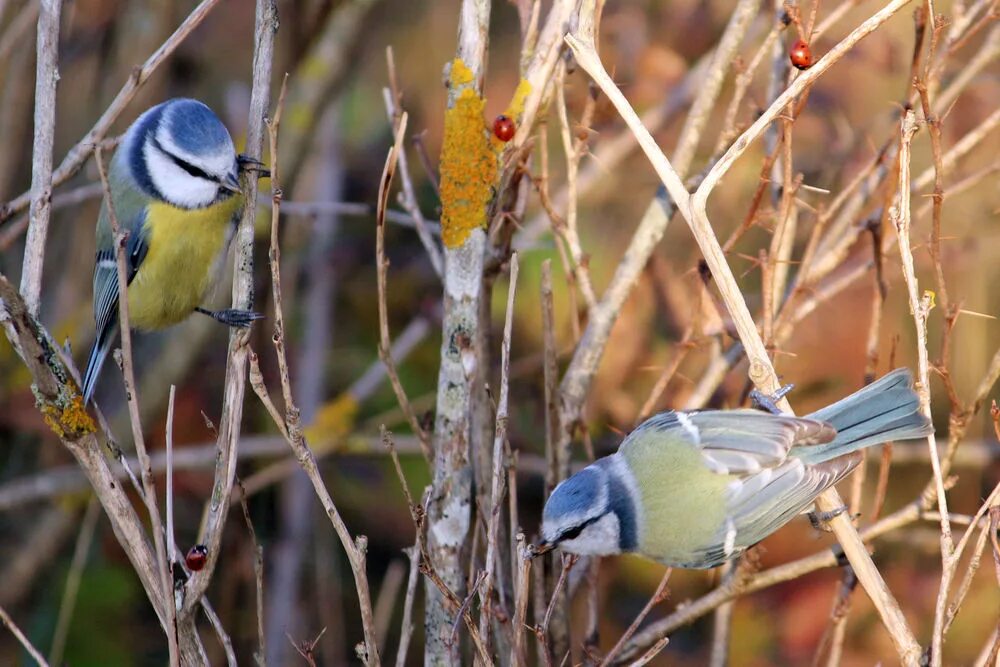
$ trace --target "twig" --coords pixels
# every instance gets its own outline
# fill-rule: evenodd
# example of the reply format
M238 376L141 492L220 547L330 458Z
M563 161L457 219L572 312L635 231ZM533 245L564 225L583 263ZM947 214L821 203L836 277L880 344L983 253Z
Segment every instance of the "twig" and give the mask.
M404 667L406 663L406 657L414 626L412 617L416 588L419 578L418 569L421 557L419 548L415 546L405 550L409 560L409 570L407 587L404 603L399 644L396 661L396 667Z
M517 557L515 561L517 565L515 573L515 611L512 623L514 638L510 660L510 664L519 666L527 664L526 659L524 641L524 631L526 627L526 619L529 600L530 573L533 554L523 532L518 532L515 537L516 551Z
M222 413L219 422L218 456L215 466L212 499L208 505L204 521L201 542L208 547L208 558L204 568L188 580L182 614L189 615L207 589L217 561L234 482L246 381L249 329L230 332ZM254 159L261 158L264 134L264 119L269 106L271 70L274 50L274 40L278 25L277 8L274 0L256 0L253 75L245 154ZM253 301L253 247L258 195L257 174L248 172L241 176L241 185L245 202L242 215L234 240L236 246L232 296L232 308L250 311Z
M48 659L50 664L61 665L67 638L76 604L77 595L100 513L100 505L93 495L88 503L81 525L65 585Z
M256 534L250 515L245 491L241 481L237 479L236 483L241 490L240 503L245 523L250 537L253 550L256 593L256 606L258 646L254 656L258 665L262 667L265 665L266 645L264 626L264 606L263 601L264 595L263 576L264 572L263 559L263 550L257 539Z
M313 640L297 642L287 635L290 642L296 650L307 662L312 667L316 667L315 654L315 648L326 631L324 627L317 636Z
M175 385L170 385L167 411L165 441L166 471L166 520L167 560L168 568L171 572L176 561L173 502L173 431L175 396L176 389ZM153 466L150 461L150 469Z
M173 590L165 545L162 519L158 508L156 491L149 457L143 436L136 389L129 319L128 279L126 264L126 244L129 232L121 228L117 217L101 149L97 147L95 151L95 158L101 180L116 252L119 324L121 344L120 365L122 370L134 444L139 464L143 490L143 499L149 515L153 536L154 549L160 577L160 590L167 612L167 631L171 667L179 665L179 652L177 632L177 610L173 600Z
M565 221L553 217L553 226L555 231L564 241L569 250L571 259L570 266L573 273L574 284L578 285L590 312L596 307L596 298L588 267L589 259L582 249L578 231L577 218L577 179L581 150L571 131L565 99L565 86L566 66L562 61L557 68L555 79L556 89L554 96L560 127L560 134L566 158L567 204ZM594 96L588 96L587 103L592 113Z
M562 567L542 622L538 629L538 633L543 637L548 634L548 629L554 613L561 591L564 587L570 571L580 557L575 554L564 554L562 556Z
M1 605L0 607L0 620L12 633L22 646L36 662L41 667L49 667L45 659L34 647Z
M499 566L499 556L497 546L505 489L504 453L507 445L509 378L510 354L515 295L519 266L517 252L511 254L507 307L501 351L501 376L499 397L497 402L495 435L493 446L493 469L491 499L488 518L488 532L484 579L480 587L480 621L479 632L488 646L490 621L493 615L492 596L495 572Z
M719 605L715 610L712 621L712 639L708 665L712 667L726 667L729 663L732 632L732 621L735 604L735 599ZM723 582L738 575L739 561L729 561L719 568L719 580Z
M34 114L34 137L32 151L32 168L30 218L25 248L20 290L31 313L37 317L40 308L42 274L51 208L53 180L52 168L56 113L56 93L58 78L58 52L60 19L62 0L38 0L40 11L37 25L35 97Z
M669 579L672 572L672 568L667 568L662 577L659 584L647 603L613 647L605 656L601 662L599 667L605 667L611 664L615 657L622 649L635 632L652 609L655 606L664 600L668 594L666 587Z
M549 495L558 483L567 477L570 457L568 443L558 448L556 444L560 439L560 414L558 402L558 364L555 331L555 323L551 269L551 260L547 259L542 262L540 283L543 337L543 373L545 404L545 447L547 466L545 485L545 496Z
M77 144L73 146L52 174L51 186L55 187L65 182L77 172L142 86L158 68L203 21L220 0L203 0L186 18L181 24L141 66L132 70L128 79L112 102L91 129ZM0 224L25 209L31 200L31 192L29 191L0 206Z
M222 625L221 620L210 603L207 598L203 596L201 600L201 606L221 645L226 656L227 663L227 667L238 667L232 641Z
M406 568L400 560L394 559L389 564L382 578L381 584L374 605L373 614L377 638L380 649L384 654L390 624L405 574Z
M403 189L399 195L399 204L409 213L419 238L427 253L432 266L440 279L443 275L444 268L440 249L431 234L420 210L409 171L405 149L401 146L397 149L398 169ZM397 108L393 95L388 88L383 88L383 97L390 123L397 129L402 120L402 111ZM388 58L392 67L391 52L390 47Z
M667 646L669 639L665 637L659 640L648 649L645 653L632 663L630 667L642 667L650 662Z
M903 121L899 157L899 193L897 203L890 212L890 217L896 227L904 278L907 288L910 306L916 327L918 362L918 392L921 412L930 418L929 372L926 321L931 305L929 295L919 296L910 240L910 142L917 129L915 113L911 110L907 112ZM931 645L931 665L941 665L943 636L947 598L954 570L952 559L954 546L952 540L941 463L938 456L935 436L932 432L927 439L941 521L942 578L935 609L934 633Z
M367 540L364 536L352 537L339 513L319 472L316 458L305 439L298 409L293 399L284 338L284 323L277 225L280 219L281 192L277 142L286 87L283 83L274 117L268 124L268 130L271 156L272 216L270 259L275 317L275 332L272 338L278 360L282 393L285 405L285 417L276 421L287 435L287 440L301 467L308 477L348 556L357 592L364 635L364 643L357 646L358 656L366 665L380 665L377 641L375 633L372 606L365 565ZM265 388L253 386L261 399L266 405L270 400Z
M385 257L384 234L386 206L393 176L395 172L398 158L402 153L402 141L405 134L408 117L403 111L396 128L394 143L389 152L380 184L376 215L376 257L379 329L380 338L378 352L390 381L398 402L412 430L420 440L425 459L430 463L433 459L429 437L420 424L403 387L390 352L391 348L391 339L388 327L388 311L386 302L388 261Z

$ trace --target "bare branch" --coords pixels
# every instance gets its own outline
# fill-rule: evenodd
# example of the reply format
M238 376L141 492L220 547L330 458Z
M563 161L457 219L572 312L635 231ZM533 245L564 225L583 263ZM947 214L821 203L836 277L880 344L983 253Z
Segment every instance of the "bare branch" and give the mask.
M215 469L212 498L208 505L200 541L208 547L208 558L204 568L194 574L187 584L182 616L190 615L209 585L219 554L224 524L226 519L235 478L237 443L239 439L246 380L249 329L231 331L230 335L222 413L219 422L218 456ZM245 154L254 159L261 158L264 136L264 120L269 106L271 74L275 34L279 25L275 0L257 0L256 6L253 77ZM235 238L236 251L232 295L234 309L251 310L253 302L253 245L258 193L257 173L248 171L241 176L241 183L245 204Z
M58 52L60 19L62 0L39 0L40 12L37 27L37 50L34 117L34 140L32 152L32 177L30 211L30 220L26 242L20 291L23 295L31 313L38 317L41 295L42 270L51 211L52 185L53 177L52 170L56 107L56 91L59 78L58 67Z

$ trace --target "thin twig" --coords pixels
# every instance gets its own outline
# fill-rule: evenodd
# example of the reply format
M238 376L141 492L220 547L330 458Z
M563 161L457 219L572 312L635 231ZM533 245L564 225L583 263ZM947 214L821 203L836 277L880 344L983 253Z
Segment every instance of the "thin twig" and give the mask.
M443 260L440 249L435 238L431 234L420 210L410 174L405 150L401 145L397 152L398 168L402 185L402 190L399 196L399 204L410 214L420 241L428 255L431 264L439 278L443 277ZM399 99L387 88L383 88L383 97L389 121L396 130L402 119L402 113L394 99ZM392 68L391 47L387 51L390 64Z
M166 499L165 503L166 519L167 560L168 568L172 571L176 561L174 523L173 498L173 430L175 397L176 389L175 385L170 385L167 411L165 441L166 471Z
M293 399L284 336L284 313L281 287L280 254L278 229L282 194L278 159L278 136L286 88L283 82L274 117L268 124L271 163L272 211L271 247L269 252L275 313L274 334L272 338L278 360L281 388L285 406L285 416L275 420L287 435L287 441L310 482L344 548L350 563L359 604L365 641L356 647L359 659L367 665L379 665L380 661L373 617L373 611L366 569L367 538L360 536L353 538L337 509L319 472L316 458L305 439L298 409ZM270 400L265 388L254 385L254 389L266 405Z
M34 647L1 605L0 607L0 620L12 633L22 646L36 662L41 667L49 667L45 659Z
M433 458L429 437L421 425L403 387L390 352L391 348L391 339L388 327L388 311L386 302L388 261L385 257L384 234L386 206L393 176L395 172L398 158L402 153L402 141L405 134L408 117L403 111L396 127L394 143L389 152L380 184L376 215L376 257L379 328L380 339L378 349L379 356L383 363L398 402L412 430L420 439L425 459L430 463Z
M652 609L654 607L665 599L669 594L666 587L672 572L672 568L667 568L662 577L656 589L644 607L639 613L611 650L606 654L600 664L600 667L605 667L611 664L615 657L622 649L635 632Z
M409 569L406 593L404 603L399 644L396 661L396 667L405 667L407 652L412 637L414 624L412 616L417 584L419 580L419 572L420 552L417 547L410 547L405 550L409 560Z
M34 121L34 137L32 151L30 218L25 248L20 290L31 313L38 316L41 298L41 286L47 236L51 213L53 178L52 168L56 113L56 93L58 78L58 52L60 19L62 0L38 0L40 12L37 25Z
M263 556L263 550L258 541L250 515L247 500L247 495L241 481L237 479L237 485L241 490L240 503L245 523L250 537L253 550L253 559L256 593L256 606L258 647L255 653L255 660L260 667L265 666L266 644L264 626L264 606L263 602L264 594L263 577L264 573Z
M916 326L918 360L917 389L920 400L920 410L925 416L930 417L930 395L929 379L930 365L928 353L926 321L931 305L929 295L920 296L914 267L910 237L910 142L917 129L916 114L911 110L906 113L902 126L899 156L899 193L897 203L889 213L896 229L903 270L911 311ZM953 546L941 464L938 455L935 436L932 432L927 439L939 511L941 515L941 541L942 577L935 610L934 633L931 644L931 665L941 665L943 636L948 593L954 571L952 560Z
M100 505L93 495L88 502L80 527L61 602L57 621L48 658L50 664L61 665L67 638L75 609L77 596L91 546L100 514Z
M158 508L156 491L149 457L142 430L135 379L129 319L128 276L126 265L126 247L129 231L123 230L118 221L101 150L98 146L95 150L95 158L101 180L116 252L119 324L121 344L120 366L122 370L134 444L139 464L143 490L143 500L149 514L155 552L160 578L160 590L167 612L167 632L171 666L179 665L179 653L177 633L177 610L173 600L173 590L165 545L163 524Z
M519 266L517 253L512 253L510 261L510 274L507 307L501 351L501 376L499 397L497 402L495 435L493 446L493 469L491 499L488 518L488 532L484 580L479 589L481 610L479 632L488 646L490 621L493 615L493 605L492 596L495 572L499 567L499 557L497 546L505 489L504 453L507 443L510 354L515 295Z
M234 485L246 381L249 329L230 331L222 413L219 422L218 455L215 467L212 494L203 523L201 542L208 547L208 558L204 568L188 580L182 614L191 614L210 583L221 547L222 534ZM275 0L256 0L253 77L245 147L244 152L248 157L259 160L262 155L264 135L264 120L269 106L271 70L274 52L274 39L279 24ZM248 171L241 176L244 205L241 219L234 238L235 252L232 303L234 309L251 310L253 302L253 259L254 231L257 212L258 186L256 173Z

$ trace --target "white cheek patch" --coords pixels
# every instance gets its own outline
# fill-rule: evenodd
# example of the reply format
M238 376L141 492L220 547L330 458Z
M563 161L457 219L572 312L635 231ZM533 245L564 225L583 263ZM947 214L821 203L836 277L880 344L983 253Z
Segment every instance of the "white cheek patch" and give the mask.
M168 202L182 208L192 209L208 206L216 200L218 193L218 185L210 181L190 175L176 164L151 142L147 142L144 148L144 155L149 176L158 193Z
M618 518L612 513L603 515L600 519L584 528L580 535L575 538L561 541L558 546L565 551L581 555L596 556L614 555L620 553L619 544L619 531Z
M683 412L677 412L676 414L678 422L687 434L689 435L696 446L701 446L701 441L700 431L687 414Z

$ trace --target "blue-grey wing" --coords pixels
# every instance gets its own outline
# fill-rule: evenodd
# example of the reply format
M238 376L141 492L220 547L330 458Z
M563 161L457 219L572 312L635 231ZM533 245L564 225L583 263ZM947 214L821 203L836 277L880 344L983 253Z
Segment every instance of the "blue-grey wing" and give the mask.
M785 462L792 447L812 445L832 441L837 432L826 422L787 415L775 415L758 410L740 409L739 410L681 411L664 412L650 418L637 427L621 445L626 449L633 437L651 430L668 431L672 437L666 441L677 438L698 449L707 467L718 474L748 475L778 466Z
M93 299L96 334L84 376L82 389L85 401L90 401L101 369L114 341L118 328L119 286L114 241L107 227L107 220L101 219L98 229L98 245L93 282ZM148 239L145 230L145 207L127 219L125 228L130 231L126 241L125 256L127 283L131 283L148 252Z
M116 254L114 246L97 250L93 283L95 324L99 336L103 332L112 330L117 323L119 291ZM131 230L126 241L125 256L127 282L130 284L146 256L148 252L148 240L144 225L145 210L140 215L142 219L129 226Z

